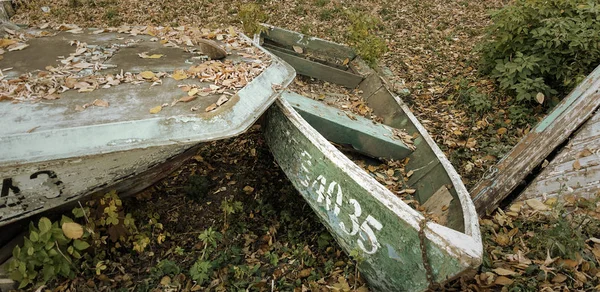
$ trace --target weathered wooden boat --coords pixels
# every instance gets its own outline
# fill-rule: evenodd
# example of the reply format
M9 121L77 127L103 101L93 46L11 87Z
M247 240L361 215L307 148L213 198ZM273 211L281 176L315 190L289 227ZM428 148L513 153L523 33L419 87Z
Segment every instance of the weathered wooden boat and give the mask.
M208 65L246 66L256 69L261 60L248 59L250 49L262 54L264 69L242 86L224 82L231 70L210 80L186 79L185 75L202 74L200 67L206 60L202 52L196 53L198 45L175 44L164 46L150 35L76 30L76 33L61 32L56 35L29 39L27 49L6 52L0 62L0 68L14 67L0 75L0 101L0 114L2 125L0 129L0 178L2 183L0 198L0 226L54 208L75 202L86 195L115 189L125 194L138 192L169 174L191 156L195 155L195 147L198 143L235 136L247 130L273 102L279 94L280 88L288 85L295 76L293 68L258 46L252 47L249 39L242 35L223 45L229 52L222 62L212 61ZM61 93L60 97L29 99L39 91L40 83L28 87L21 81L26 78L44 77L56 73L56 79L71 77L86 84L74 85L84 93L71 90ZM130 78L131 82L100 88L92 81L119 75L124 79ZM20 90L35 88L21 100L9 96L15 84L21 84ZM65 58L76 72L57 68ZM247 42L243 47L231 47L229 44ZM160 79L157 72L166 72L165 78ZM187 70L191 66L196 66L194 72ZM235 32L224 39L236 37ZM200 96L203 89L210 89ZM93 62L87 60L99 56ZM174 105L173 100L182 101ZM70 42L79 44L71 47Z
M382 291L422 291L439 285L479 266L482 260L482 245L477 215L469 195L458 174L424 128L402 101L388 90L382 79L354 54L348 47L274 27L268 27L263 36L265 47L294 66L298 73L363 90L361 95L376 116L383 118L383 124L374 124L371 120L347 113L287 90L268 111L265 121L265 137L278 164L345 251L351 254L358 253L359 269L372 288ZM350 144L356 150L369 156L408 160L404 170L412 174L398 178L413 195L429 213L435 213L443 224L439 224L412 208L332 145L330 141L342 144ZM414 140L414 148L392 137L398 128L418 137Z
M572 195L586 197L595 196L600 189L600 173L598 172L597 151L600 140L598 136L598 115L597 111L600 106L600 65L574 89L507 154L477 184L470 192L477 210L481 214L493 211L507 197L517 197L521 199L559 197L563 195ZM558 155L552 159L553 153Z

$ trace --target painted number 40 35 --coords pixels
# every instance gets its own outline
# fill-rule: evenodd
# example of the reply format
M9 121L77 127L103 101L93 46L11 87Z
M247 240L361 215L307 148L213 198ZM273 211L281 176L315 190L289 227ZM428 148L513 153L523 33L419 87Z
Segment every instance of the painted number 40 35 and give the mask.
M337 217L347 216L352 226L348 226L339 219L339 227L346 235L353 236L359 235L357 242L359 248L368 254L374 254L380 246L377 240L375 232L381 230L383 226L380 222L371 215L367 215L365 219L360 224L360 219L362 216L362 209L360 203L351 197L347 202L353 207L342 209L341 207L343 203L343 196L342 189L339 183L332 181L328 184L325 176L320 175L311 182L309 178L312 164L310 158L312 158L308 152L304 151L301 155L305 158L301 165L301 172L305 172L300 175L300 182L303 186L314 190L317 198L313 198L319 205L324 206L327 211L333 211L333 215Z

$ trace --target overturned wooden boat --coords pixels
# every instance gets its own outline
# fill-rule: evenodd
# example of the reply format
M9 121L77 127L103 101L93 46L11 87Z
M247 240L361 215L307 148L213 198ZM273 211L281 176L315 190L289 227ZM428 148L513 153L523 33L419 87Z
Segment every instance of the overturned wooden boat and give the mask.
M294 66L298 73L340 84L352 88L357 86L362 92L362 96L375 115L383 119L382 125L289 91L284 91L281 98L267 112L265 123L265 137L278 164L346 252L357 255L360 270L372 288L382 291L421 291L435 287L479 266L482 260L482 244L477 215L469 195L458 174L424 128L401 100L390 92L380 77L347 47L274 27L268 27L263 36L265 47ZM427 211L445 219L441 225L412 208L332 145L329 141L341 144L351 145L355 150L373 157L408 161L405 166L407 177L397 177ZM392 137L397 129L416 137L413 147Z
M4 53L0 68L14 67L0 75L0 115L2 123L0 130L0 178L2 183L0 198L0 226L76 201L88 194L116 189L124 194L138 192L169 174L195 153L197 143L235 136L247 130L275 100L279 93L295 76L294 69L232 29L217 31L193 30L192 37L214 34L219 42L187 38L180 42L163 38L163 42L157 42L159 31L132 27L103 31L61 27L62 32L50 32L41 37L31 37L26 43L19 45L22 38L17 36L11 45L20 48ZM221 51L228 53L224 60L209 60L205 52ZM25 37L41 33L33 29L22 33ZM169 36L183 32L186 28L165 32ZM235 79L237 67L244 75ZM206 44L216 46L214 50L207 50Z
M572 196L588 198L596 197L600 189L600 168L598 162L600 115L597 111L600 107L600 66L598 66L575 88L541 121L512 148L470 191L477 210L481 214L493 211L508 197L520 200L537 198L542 199L554 197L560 199L564 196Z

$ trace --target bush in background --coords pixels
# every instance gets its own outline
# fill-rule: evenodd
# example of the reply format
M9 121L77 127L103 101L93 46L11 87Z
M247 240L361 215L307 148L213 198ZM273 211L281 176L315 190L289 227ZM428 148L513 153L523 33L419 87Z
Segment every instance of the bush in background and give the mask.
M595 0L516 0L515 2L492 14L493 24L488 28L487 39L481 49L483 56L482 60L484 72L497 80L501 88L515 94L518 102L525 103L535 100L542 103L545 96L562 95L573 88L587 76L600 62L600 4Z

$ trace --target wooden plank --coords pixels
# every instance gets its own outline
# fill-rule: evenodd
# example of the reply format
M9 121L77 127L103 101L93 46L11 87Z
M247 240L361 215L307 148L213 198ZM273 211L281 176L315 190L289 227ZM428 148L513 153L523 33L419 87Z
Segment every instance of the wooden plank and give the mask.
M394 139L393 128L380 124L375 124L370 120L360 116L354 115L350 115L343 111L289 91L284 91L282 95L300 114L308 123L327 139L336 143L350 145L359 152L372 157L400 160L412 153L412 150L399 139Z
M358 86L363 79L362 77L347 71L344 71L302 58L276 50L271 50L272 53L282 59L294 68L300 74L337 84L350 88L354 88Z
M484 214L495 209L503 199L507 197L535 167L539 166L554 149L561 144L583 123L590 118L600 104L600 65L578 86L565 98L556 107L550 114L537 125L494 167L491 172L482 179L470 192L479 214Z
M436 218L438 223L443 225L447 224L450 207L450 204L453 199L453 197L446 186L443 186L437 190L422 206L425 210Z
M546 198L557 197L561 199L565 196L575 196L589 198L596 197L600 190L600 112L597 112L592 119L588 120L580 130L579 129L567 146L563 148L559 154L548 164L516 200L525 200L533 198Z
M276 50L284 53L302 58L308 59L324 65L332 67L344 71L348 70L348 66L345 66L329 62L325 60L321 60L314 57L315 56L310 56L305 54L301 54L289 49L284 48L276 45L265 42L263 45L264 48L270 51Z
M361 272L375 291L424 291L430 286L423 259L427 259L434 282L443 283L479 265L481 261L482 249L475 211L466 214L465 223L471 222L464 234L427 220L350 160L310 127L285 99L281 99L268 110L265 122L265 138L278 164L328 229L343 249L347 252L357 251L363 259L359 265Z
M290 49L294 46L298 46L309 52L314 52L320 55L325 55L342 61L347 58L351 60L356 57L356 53L350 47L339 44L321 39L304 35L300 33L276 27L265 25L267 29L263 36L276 42L289 47Z

